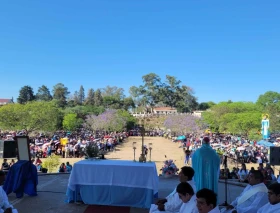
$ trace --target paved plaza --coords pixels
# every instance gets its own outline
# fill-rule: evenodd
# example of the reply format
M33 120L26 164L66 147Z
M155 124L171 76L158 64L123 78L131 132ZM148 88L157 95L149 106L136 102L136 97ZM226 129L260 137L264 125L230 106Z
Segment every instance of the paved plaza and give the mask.
M18 209L19 213L29 212L36 213L60 213L64 212L71 213L83 213L87 207L85 204L73 203L70 204L65 202L66 198L66 191L68 182L69 174L55 174L53 175L39 175L38 196L34 197L30 197L26 195L22 199L17 199L13 193L9 195L9 199L12 204ZM178 183L178 178L176 177L166 179L159 177L159 196L164 197L170 193L175 187ZM229 203L233 200L240 194L244 187L230 184L228 184L228 201ZM223 183L219 183L219 203L223 203L225 200L225 188ZM131 208L131 213L148 213L148 209L141 209Z

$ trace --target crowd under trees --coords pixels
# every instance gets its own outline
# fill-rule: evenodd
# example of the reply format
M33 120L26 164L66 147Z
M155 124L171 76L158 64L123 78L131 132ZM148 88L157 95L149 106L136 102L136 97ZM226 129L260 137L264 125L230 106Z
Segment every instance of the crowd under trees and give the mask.
M270 124L270 131L276 132L280 131L280 93L269 91L264 94L260 95L256 103L250 102L234 102L230 101L217 103L209 102L198 103L196 98L192 89L173 76L167 75L164 82L159 76L153 73L142 76L143 84L138 86L132 86L129 90L130 96L126 98L124 89L114 86L108 86L104 88L89 89L86 93L82 84L78 90L71 93L65 85L61 83L54 85L51 91L46 85L40 86L35 94L33 88L27 85L22 87L19 92L16 104L10 104L0 107L0 129L16 130L25 129L29 131L54 131L59 129L63 129L71 131L83 126L95 130L101 129L111 131L119 131L122 129L132 128L138 121L127 112L147 112L155 107L160 107L165 106L177 109L178 112L189 113L195 110L201 110L205 111L202 115L202 119L194 119L190 116L186 115L169 116L152 118L149 124L150 128L165 128L179 133L194 132L207 128L214 132L222 132L243 135L247 137L254 137L260 130L261 115L265 113L269 114ZM100 121L105 117L109 117L117 122L115 122L105 127L98 126L95 121Z

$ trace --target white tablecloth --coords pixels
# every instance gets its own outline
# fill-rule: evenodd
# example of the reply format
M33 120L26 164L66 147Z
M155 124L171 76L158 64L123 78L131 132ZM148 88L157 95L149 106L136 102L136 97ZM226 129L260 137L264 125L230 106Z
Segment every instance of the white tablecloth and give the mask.
M155 163L142 163L130 161L112 160L82 160L82 161L75 163L72 170L69 180L68 187L70 190L75 191L77 186L113 186L126 187L137 190L137 188L140 188L149 190L153 190L155 196L158 192L158 176Z

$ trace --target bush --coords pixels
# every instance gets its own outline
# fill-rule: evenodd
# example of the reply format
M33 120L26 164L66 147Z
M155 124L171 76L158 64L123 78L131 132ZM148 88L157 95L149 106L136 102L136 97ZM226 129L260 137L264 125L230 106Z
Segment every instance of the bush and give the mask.
M56 170L57 168L60 164L60 156L58 156L54 154L52 154L52 155L44 160L42 164L42 168L43 168L47 169L49 173L50 173Z

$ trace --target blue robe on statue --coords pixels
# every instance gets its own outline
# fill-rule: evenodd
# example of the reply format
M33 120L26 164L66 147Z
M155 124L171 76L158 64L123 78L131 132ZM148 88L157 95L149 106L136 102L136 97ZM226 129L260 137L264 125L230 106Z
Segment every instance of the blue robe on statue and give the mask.
M269 127L269 120L267 119L263 119L262 122L262 133L263 139L268 139L269 137L269 129L268 131Z
M197 190L198 191L204 188L207 188L213 190L217 195L218 193L218 184L220 168L220 158L216 152L208 143L204 143L202 147L195 151L192 158L192 166L195 172L194 178Z

